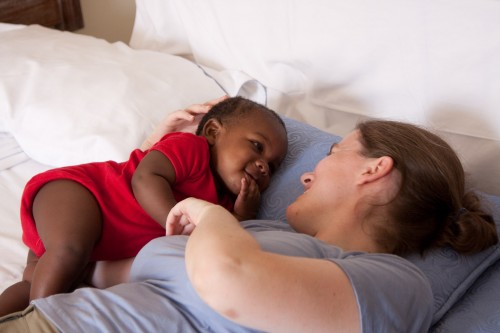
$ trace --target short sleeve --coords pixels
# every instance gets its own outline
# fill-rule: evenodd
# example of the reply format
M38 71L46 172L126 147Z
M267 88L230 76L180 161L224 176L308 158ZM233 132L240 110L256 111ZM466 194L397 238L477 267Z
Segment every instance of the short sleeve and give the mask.
M176 182L181 182L187 179L199 177L199 174L205 172L209 166L209 153L206 140L204 137L199 136L189 133L168 133L150 149L159 151L165 155L170 161L176 172Z
M394 255L380 254L362 254L350 256L340 260L334 259L332 260L344 270L351 282L355 293L360 313L363 333L378 332L399 332L416 333L427 332L431 325L433 298L430 285L426 277L417 267L407 260Z

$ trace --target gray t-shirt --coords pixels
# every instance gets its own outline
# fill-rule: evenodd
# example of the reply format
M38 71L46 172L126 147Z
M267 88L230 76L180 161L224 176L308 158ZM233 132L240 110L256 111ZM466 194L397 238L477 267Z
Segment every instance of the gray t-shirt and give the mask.
M218 332L257 332L232 322L214 311L201 300L189 282L185 268L184 251L188 236L169 236L153 240L141 250L134 262L131 272L131 282L103 290L91 288L83 288L69 294L57 295L34 301L35 306L63 332ZM286 255L327 259L340 266L348 276L354 288L362 320L363 332L425 332L429 329L432 315L432 294L430 286L424 274L409 261L394 255L345 252L312 237L294 232L286 223L275 221L256 221L243 221L243 226L254 235L265 250Z

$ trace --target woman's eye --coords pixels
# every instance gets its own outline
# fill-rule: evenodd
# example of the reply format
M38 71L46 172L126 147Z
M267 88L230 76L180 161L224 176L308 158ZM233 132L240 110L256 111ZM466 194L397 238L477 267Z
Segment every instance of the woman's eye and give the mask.
M327 156L329 156L335 153L334 152L333 150L339 145L336 143L332 144L332 145L327 153Z

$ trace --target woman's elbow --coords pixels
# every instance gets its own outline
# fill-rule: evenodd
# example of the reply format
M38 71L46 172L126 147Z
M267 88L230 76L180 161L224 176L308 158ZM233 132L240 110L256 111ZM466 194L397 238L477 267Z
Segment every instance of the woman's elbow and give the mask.
M238 316L237 306L236 302L241 294L241 291L245 289L244 274L244 269L241 261L233 258L229 259L223 259L219 257L209 263L207 261L201 262L190 270L189 276L192 284L198 294L213 310L230 319L236 319Z

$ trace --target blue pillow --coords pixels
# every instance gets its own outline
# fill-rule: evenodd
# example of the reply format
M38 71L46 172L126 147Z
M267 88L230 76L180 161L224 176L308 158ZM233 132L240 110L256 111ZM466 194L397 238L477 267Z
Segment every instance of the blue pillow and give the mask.
M288 129L289 149L288 154L279 170L272 179L270 186L262 195L262 205L258 215L259 219L279 220L286 221L285 213L287 206L293 202L304 190L299 177L305 172L312 171L319 160L325 157L331 145L335 142L340 141L340 137L320 130L309 125L287 118L283 118ZM464 294L479 276L490 266L500 259L500 246L496 245L480 253L470 256L463 256L448 248L435 250L428 253L424 259L418 256L409 256L408 259L417 265L429 278L434 295L434 309L433 324L437 322ZM489 201L499 230L500 230L500 197L484 195L485 199Z
M257 218L261 219L278 220L286 221L285 213L286 209L298 196L304 192L304 188L300 181L300 176L306 172L313 171L316 165L322 158L326 156L333 143L341 140L341 137L333 135L301 122L285 117L283 119L287 127L289 144L287 156L278 170L271 180L269 188L263 193L261 207Z
M433 324L440 320L453 305L457 303L484 271L497 262L500 258L500 245L498 244L479 253L467 256L461 255L449 248L437 249L433 250L423 258L415 255L407 258L420 268L429 278L434 295L434 307ZM485 203L490 209L493 214L497 228L500 234L500 197L493 196L480 193Z

